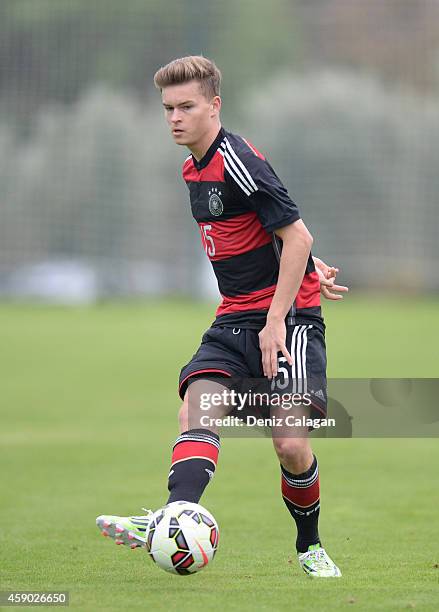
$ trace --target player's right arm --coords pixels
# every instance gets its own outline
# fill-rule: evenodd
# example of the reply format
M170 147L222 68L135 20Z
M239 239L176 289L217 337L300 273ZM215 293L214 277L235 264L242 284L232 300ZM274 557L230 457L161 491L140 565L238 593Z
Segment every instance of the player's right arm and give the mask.
M291 366L293 360L285 345L286 331L285 318L291 307L301 286L313 241L312 237L302 220L299 219L293 223L277 229L275 233L282 239L283 245L280 258L279 273L276 288L267 316L266 324L259 334L259 340L262 357L263 373L269 378L276 376L278 368L277 352L281 352Z
M279 261L279 271L273 298L267 314L266 324L259 334L259 343L261 351L264 375L270 378L277 375L277 355L280 351L291 365L292 359L285 345L286 333L285 318L296 297L304 277L312 243L312 237L300 217L298 209L274 170L262 154L246 141L234 135L230 135L230 141L226 140L223 152L226 179L235 190L236 195L251 211L255 212L263 229L269 234L276 234L282 241L281 249L276 241Z

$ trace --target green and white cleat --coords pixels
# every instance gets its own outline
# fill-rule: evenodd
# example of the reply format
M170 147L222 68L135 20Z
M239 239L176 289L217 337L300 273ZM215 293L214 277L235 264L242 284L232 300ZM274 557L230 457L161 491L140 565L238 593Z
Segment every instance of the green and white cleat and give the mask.
M331 577L339 577L342 575L340 569L335 564L323 548L318 544L310 545L307 552L302 553L298 553L298 557L299 563L306 574L310 577L320 577L324 578Z
M126 545L133 549L140 547L144 547L146 542L145 533L153 512L142 507L147 515L126 517L107 515L102 515L96 518L96 524L101 531L102 535L114 539L117 545Z

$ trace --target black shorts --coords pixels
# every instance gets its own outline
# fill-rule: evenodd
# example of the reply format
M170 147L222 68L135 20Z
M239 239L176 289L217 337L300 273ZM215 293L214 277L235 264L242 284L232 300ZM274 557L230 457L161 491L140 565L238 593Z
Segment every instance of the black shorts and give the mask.
M210 328L204 333L200 347L188 364L182 368L179 380L179 395L183 399L189 383L193 378L202 378L221 377L225 379L230 377L234 380L265 379L263 372L258 330L216 326ZM293 366L288 365L281 352L278 356L278 373L275 383L280 389L285 389L293 393L303 394L307 393L311 399L312 410L310 417L315 418L325 418L327 411L326 350L324 328L317 324L298 324L287 327L286 346L293 359Z

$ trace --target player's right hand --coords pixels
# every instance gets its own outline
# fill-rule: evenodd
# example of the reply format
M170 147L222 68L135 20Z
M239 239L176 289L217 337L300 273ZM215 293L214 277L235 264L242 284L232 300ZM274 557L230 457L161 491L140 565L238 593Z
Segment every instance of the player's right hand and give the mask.
M258 333L261 353L262 355L262 366L264 375L271 379L277 376L278 368L278 353L281 352L291 367L293 360L285 345L286 335L286 328L284 319L273 319L268 316L266 326Z

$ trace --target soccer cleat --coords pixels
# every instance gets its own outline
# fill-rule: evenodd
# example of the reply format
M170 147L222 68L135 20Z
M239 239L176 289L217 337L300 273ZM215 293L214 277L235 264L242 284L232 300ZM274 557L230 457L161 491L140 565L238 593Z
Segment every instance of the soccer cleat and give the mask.
M117 545L126 545L133 549L145 546L146 540L145 533L153 511L142 508L147 514L142 516L120 517L122 516L102 515L96 518L96 524L101 531L102 535L106 537L111 537Z
M342 575L340 569L335 564L323 548L318 544L310 545L307 552L302 553L298 553L298 557L299 563L306 574L310 577L339 577Z

